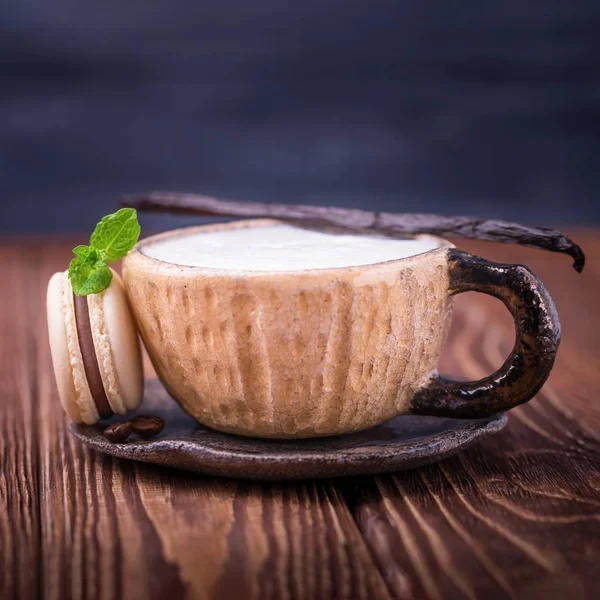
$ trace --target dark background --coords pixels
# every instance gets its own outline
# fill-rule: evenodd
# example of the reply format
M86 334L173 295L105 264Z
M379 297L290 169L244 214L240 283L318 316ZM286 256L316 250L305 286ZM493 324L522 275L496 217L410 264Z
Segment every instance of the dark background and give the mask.
M600 222L600 1L437 1L239 0L201 1L195 0L4 0L0 9L0 232L89 231L102 214L114 210L119 193L159 189L205 192L241 199L326 203L388 210L474 214L544 224L591 224ZM170 226L176 221L145 217L149 228Z

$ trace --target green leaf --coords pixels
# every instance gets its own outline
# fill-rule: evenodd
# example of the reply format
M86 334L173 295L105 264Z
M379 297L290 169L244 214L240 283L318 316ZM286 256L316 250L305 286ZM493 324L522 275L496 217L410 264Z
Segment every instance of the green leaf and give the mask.
M81 261L87 263L94 264L98 266L107 266L106 254L103 250L90 246L79 245L73 249L73 254Z
M68 275L75 295L80 296L102 292L109 286L112 279L112 272L108 267L105 252L96 248L87 246L78 246L72 250L76 256L70 263Z
M124 257L134 247L138 240L141 229L137 217L137 213L135 209L129 208L119 209L116 213L105 216L97 225L90 239L90 245L98 249L103 250L108 261L115 261Z
M83 259L81 260L86 260L88 256L90 251L90 246L81 245L74 248L73 249L73 254L78 258Z
M112 272L108 267L108 263L123 258L137 243L140 233L140 227L135 209L126 208L104 217L97 225L91 237L89 246L80 245L72 249L75 257L70 264L68 273L74 293L79 296L83 296L101 292L109 286L112 279Z

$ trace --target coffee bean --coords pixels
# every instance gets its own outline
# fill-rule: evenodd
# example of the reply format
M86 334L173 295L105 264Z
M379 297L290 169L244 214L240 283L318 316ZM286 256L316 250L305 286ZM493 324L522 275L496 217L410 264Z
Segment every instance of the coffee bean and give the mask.
M143 437L152 437L160 433L164 426L164 421L161 417L145 415L135 417L132 421L132 428L134 432Z
M127 421L122 423L114 423L106 427L103 432L104 437L110 441L114 443L121 443L125 441L130 435L132 431L132 425L130 421Z

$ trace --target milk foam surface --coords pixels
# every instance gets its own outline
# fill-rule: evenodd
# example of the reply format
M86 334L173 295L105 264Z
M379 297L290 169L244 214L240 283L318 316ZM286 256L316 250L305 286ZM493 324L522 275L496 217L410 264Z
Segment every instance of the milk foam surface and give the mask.
M145 255L174 264L227 270L266 271L296 271L312 269L339 268L372 264L419 254L437 247L438 243L433 239L397 239L380 236L329 233L301 228L285 224L270 226L228 229L203 233L195 232L188 235L175 236L143 247L142 251Z

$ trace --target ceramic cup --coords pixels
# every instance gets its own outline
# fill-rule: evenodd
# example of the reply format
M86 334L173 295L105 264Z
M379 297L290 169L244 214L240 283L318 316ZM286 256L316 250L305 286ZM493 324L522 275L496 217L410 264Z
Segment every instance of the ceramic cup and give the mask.
M123 276L140 333L161 381L179 404L202 424L226 432L256 437L295 438L341 434L368 428L404 413L465 418L485 417L529 401L545 382L552 367L560 339L560 327L553 301L538 278L524 266L492 263L459 250L445 240L435 237L436 248L417 255L365 266L286 272L234 271L175 265L144 255L144 247L171 236L228 228L262 227L275 223L269 220L252 220L177 230L145 239L124 260ZM515 318L516 344L503 366L493 374L476 382L458 382L438 377L436 368L450 323L453 295L467 291L483 292L501 299Z

